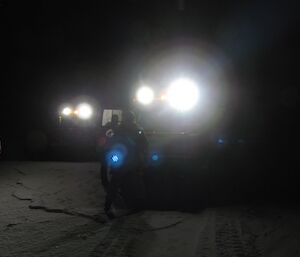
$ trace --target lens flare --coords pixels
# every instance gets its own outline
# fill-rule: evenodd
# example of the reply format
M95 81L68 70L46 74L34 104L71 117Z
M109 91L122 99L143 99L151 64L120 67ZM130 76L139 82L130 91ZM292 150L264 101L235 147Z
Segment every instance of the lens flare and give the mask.
M119 144L116 145L112 146L111 150L107 152L106 157L106 159L107 165L113 168L119 168L123 165L126 158L127 152L126 146Z
M119 161L119 157L117 155L113 155L111 158L114 163L115 161L115 163Z
M159 157L157 154L153 154L151 158L153 161L158 161Z
M124 156L122 152L117 150L112 150L107 154L106 159L108 165L114 168L118 168L122 166L124 160Z
M217 144L224 144L225 142L225 140L221 138L219 138L217 142L219 143Z

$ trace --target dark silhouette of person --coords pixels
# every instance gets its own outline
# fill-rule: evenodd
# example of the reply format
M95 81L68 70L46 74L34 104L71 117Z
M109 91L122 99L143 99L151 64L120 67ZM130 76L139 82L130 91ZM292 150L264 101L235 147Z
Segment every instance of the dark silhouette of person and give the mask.
M122 197L124 197L127 207L137 211L143 208L145 196L145 188L143 178L143 172L146 160L148 149L148 142L142 128L136 123L135 115L129 111L124 111L122 117L122 121L119 127L115 131L114 139L117 144L123 146L126 150L126 156L124 157L124 161L118 171L113 173L111 180L108 187L105 204L105 211L108 217L113 217L111 207L118 194L120 189L122 192Z
M119 123L119 119L118 115L114 114L113 114L110 122L107 123L104 127L104 128L109 129L116 129L114 128L118 127Z
M106 159L106 155L109 148L111 139L114 135L116 130L119 125L119 119L118 115L114 114L113 114L110 122L109 122L102 128L98 144L99 147L100 145L100 151L99 149L100 154L100 158L101 166L100 170L101 178L101 182L105 190L107 190L108 183L108 177L107 170L108 168Z

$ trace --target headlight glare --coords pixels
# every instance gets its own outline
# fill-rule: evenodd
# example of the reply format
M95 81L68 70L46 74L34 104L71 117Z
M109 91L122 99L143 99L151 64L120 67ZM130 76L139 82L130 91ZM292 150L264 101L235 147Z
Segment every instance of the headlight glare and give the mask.
M181 112L184 112L189 110L193 108L197 104L199 96L199 93L198 88L195 82L189 79L185 78L180 78L171 83L167 91L167 99L170 105L175 109Z
M138 90L136 96L139 103L146 105L150 104L154 99L154 93L153 91L150 87L144 86L139 89Z
M62 113L63 115L68 116L72 114L72 108L70 107L65 107L64 109L63 107Z
M79 118L83 119L87 119L91 118L92 114L93 114L93 110L91 106L89 104L83 103L78 106L76 111L75 111L77 114Z

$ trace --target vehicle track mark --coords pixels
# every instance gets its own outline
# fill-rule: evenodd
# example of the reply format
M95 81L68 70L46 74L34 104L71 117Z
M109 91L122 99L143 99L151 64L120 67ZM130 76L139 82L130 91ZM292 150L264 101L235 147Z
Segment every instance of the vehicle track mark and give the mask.
M203 228L200 228L199 240L196 248L195 257L214 257L216 256L215 251L215 227L214 225L215 215L214 211L210 210L207 210L204 217L202 218L205 218L204 223L205 224Z
M237 212L230 210L218 210L210 209L212 210L207 210L203 218L207 218L204 222L205 224L201 231L200 231L198 244L196 250L195 256L198 257L257 257L261 256L260 252L255 248L254 243L249 244L249 241L243 239L240 223L240 220Z
M135 215L119 218L113 223L107 235L94 250L89 257L132 257L136 256L135 248L138 243L138 238L141 232L146 225L141 218L141 214L137 214Z
M249 245L244 242L242 238L241 229L239 219L235 213L229 212L225 210L216 213L216 226L215 230L216 235L215 240L217 255L219 257L258 257L259 253L253 250L254 245Z

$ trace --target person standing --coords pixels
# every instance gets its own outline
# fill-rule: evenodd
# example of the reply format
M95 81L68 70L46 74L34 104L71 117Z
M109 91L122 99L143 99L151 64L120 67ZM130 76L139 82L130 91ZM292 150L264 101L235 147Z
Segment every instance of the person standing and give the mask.
M115 130L118 128L119 124L119 119L118 115L114 114L113 113L111 120L111 122L108 122L102 129L98 144L99 150L100 160L101 166L100 170L101 178L101 182L105 190L107 190L108 182L109 184L108 177L108 169L106 157L107 152L111 143L111 140L115 133Z
M127 200L128 207L137 211L142 209L145 201L145 187L143 179L143 172L146 161L148 149L148 142L143 130L136 122L135 115L129 111L123 111L123 119L119 127L115 130L114 139L115 143L125 149L124 154L124 159L122 164L113 174L108 187L105 204L105 212L109 217L113 217L111 207L118 194L118 191L121 190Z

